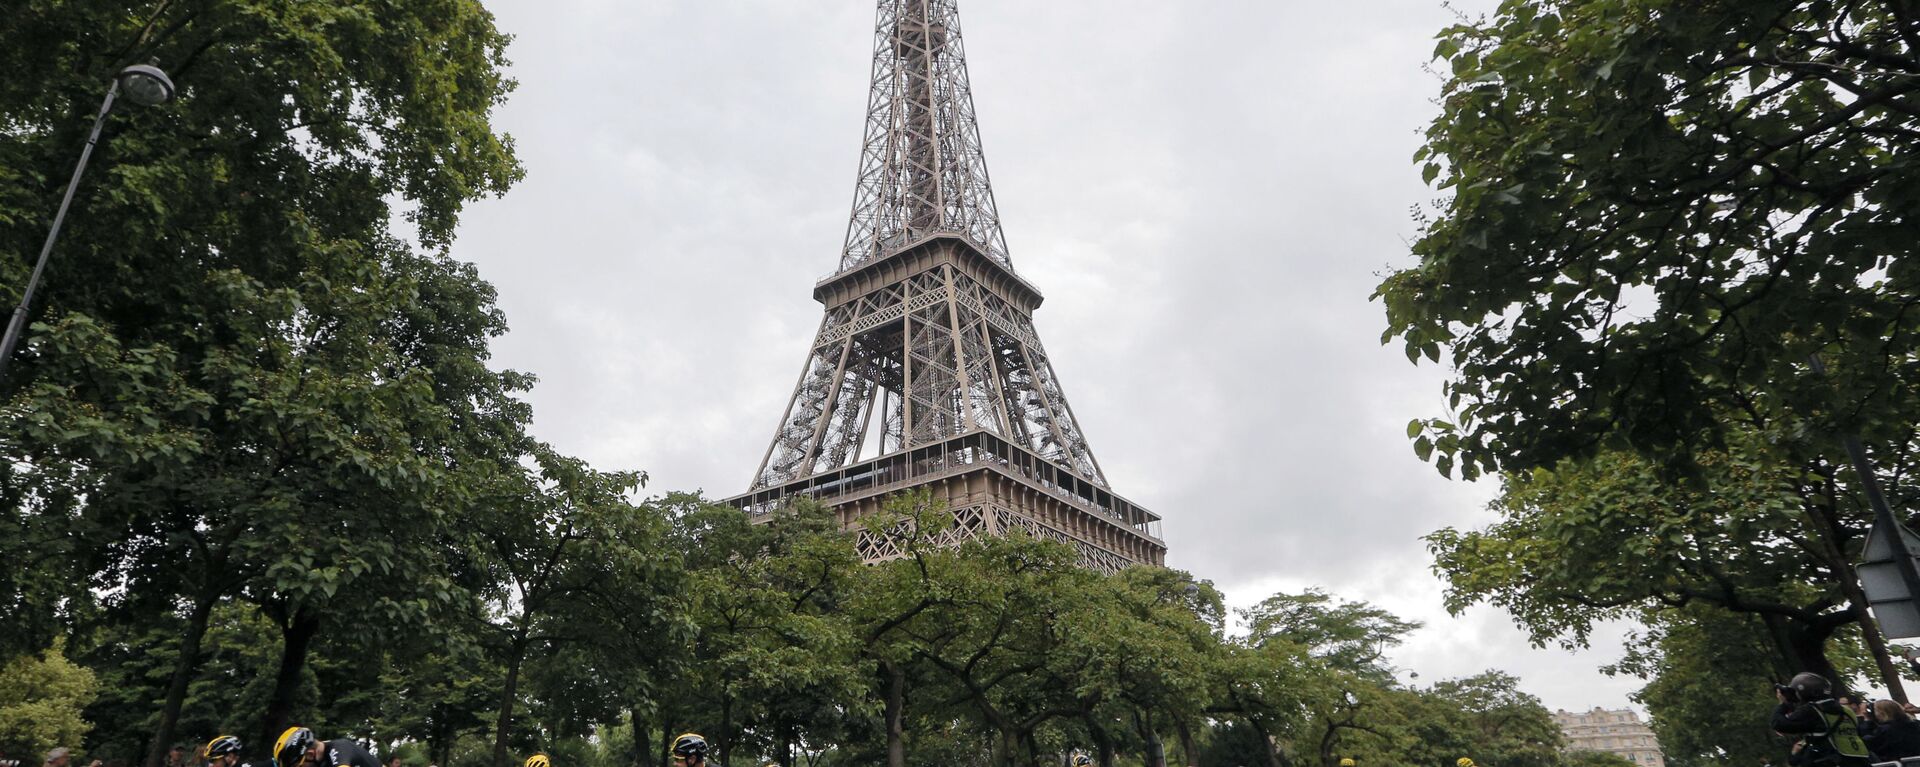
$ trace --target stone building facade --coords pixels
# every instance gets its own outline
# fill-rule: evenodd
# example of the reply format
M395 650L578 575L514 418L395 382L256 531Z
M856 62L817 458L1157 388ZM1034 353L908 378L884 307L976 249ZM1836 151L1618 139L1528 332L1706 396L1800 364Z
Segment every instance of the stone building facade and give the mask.
M1636 713L1628 709L1608 710L1597 707L1587 712L1554 711L1553 717L1564 733L1568 751L1590 750L1612 753L1628 759L1640 767L1664 767L1664 758L1654 734L1646 723L1642 722Z

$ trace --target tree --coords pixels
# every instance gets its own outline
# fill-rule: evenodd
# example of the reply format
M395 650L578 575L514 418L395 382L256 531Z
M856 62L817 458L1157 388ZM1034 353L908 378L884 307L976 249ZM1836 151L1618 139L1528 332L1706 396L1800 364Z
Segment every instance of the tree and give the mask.
M1286 745L1301 739L1308 729L1305 715L1309 706L1337 698L1340 694L1301 645L1282 638L1259 642L1235 642L1227 644L1213 668L1215 674L1209 714L1234 716L1252 732L1251 742L1258 746L1262 767L1293 767Z
M705 722L715 747L715 764L726 765L736 756L754 750L790 767L804 732L861 704L865 678L855 660L855 636L839 613L860 570L852 542L825 507L801 501L758 523L733 508L702 505L680 518L671 548L685 554L693 631L686 654L690 661L683 673L693 681L661 694L662 733L688 721Z
M420 535L387 542L376 525L349 524L373 540L333 533L350 545L325 547L326 565L285 557L296 525L237 527L234 518L299 518L320 509L417 509L452 496L431 466L452 463L454 436L498 434L476 421L517 414L496 396L526 383L486 371L484 342L504 330L486 288L442 257L462 205L519 178L508 140L492 131L488 115L512 85L500 73L505 39L479 4L465 0L331 4L290 10L271 3L167 0L135 14L110 1L43 4L18 10L0 35L0 61L21 77L0 85L0 110L9 125L0 150L0 283L20 286L104 83L124 64L156 58L169 68L182 96L164 108L117 114L76 203L20 357L0 387L7 438L3 490L8 561L71 560L78 578L49 567L9 568L0 594L24 615L1 630L0 650L44 643L66 608L123 588L132 607L185 612L189 625L147 759L152 765L171 736L214 604L247 586L281 621L286 646L265 729L282 720L330 596L344 585L381 585L378 616L404 623L417 596L441 594L440 577L419 547ZM387 233L396 211L410 219L427 254L419 254ZM393 514L401 532L433 532ZM349 522L350 513L322 514L312 521Z
M476 639L487 630L475 624L471 635L461 636L451 630L435 651L422 653L385 669L377 688L388 695L389 705L383 708L381 720L375 723L375 732L404 735L419 739L425 747L424 764L452 765L455 745L464 737L485 733L489 727L488 715L496 711L505 672Z
M1426 764L1448 766L1464 755L1484 764L1560 767L1564 762L1560 729L1537 698L1519 689L1519 680L1502 672L1490 671L1468 677L1442 681L1422 689L1394 683L1360 687L1352 705L1336 711L1339 721L1349 722L1331 749L1320 747L1329 730L1323 726L1304 728L1292 749L1297 753L1312 754L1318 764L1337 764L1341 757L1352 757L1360 765Z
M1265 736L1243 721L1227 720L1213 727L1201 750L1200 763L1210 765L1259 765L1268 763L1270 744Z
M1566 753L1562 761L1568 767L1636 767L1635 762L1619 755L1608 752L1585 750L1577 750Z
M1405 621L1389 612L1362 602L1345 602L1314 588L1299 594L1277 594L1239 613L1249 632L1245 641L1255 649L1287 648L1300 655L1297 685L1305 691L1300 704L1310 715L1295 736L1323 767L1334 767L1342 740L1349 733L1362 733L1378 738L1386 736L1367 714L1394 683L1392 669L1385 661L1385 649L1402 643L1404 635L1421 627L1417 622Z
M678 586L678 573L665 548L666 520L626 499L644 483L644 474L603 473L542 448L531 457L539 473L511 477L500 487L509 494L490 499L487 526L477 528L471 542L498 573L499 587L490 606L505 674L498 701L492 758L495 767L506 767L522 671L532 649L540 647L547 656L573 652L576 645L605 640L606 626L634 617L659 623L672 620L661 606Z
M57 642L37 656L18 657L0 668L0 752L27 755L43 753L56 746L77 746L92 726L80 716L99 688L94 675L89 669L75 665L64 656L63 644Z
M1489 671L1478 675L1435 683L1428 692L1451 716L1456 732L1463 733L1477 762L1514 767L1558 767L1563 738L1560 728L1538 698L1519 690L1519 679L1500 671Z
M1223 610L1218 592L1178 571L1142 566L1102 579L1077 568L1054 570L1072 551L1057 544L1029 539L979 541L956 547L946 541L954 519L946 506L922 492L892 497L881 512L862 519L863 535L883 537L900 558L865 568L848 605L862 661L869 667L872 697L880 699L885 760L891 767L954 758L938 751L958 744L945 733L959 719L991 733L980 745L995 761L1031 757L1043 741L1058 736L1097 749L1103 764L1111 764L1124 749L1140 747L1147 762L1158 763L1162 731L1178 730L1192 755L1191 730L1203 717Z
M1348 670L1378 682L1391 681L1392 669L1385 661L1385 650L1402 642L1405 635L1421 627L1420 623L1402 619L1383 609L1361 602L1345 602L1319 589L1310 588L1299 594L1276 594L1249 608L1239 611L1241 620L1247 627L1247 641L1256 645L1283 639L1302 647L1313 657L1332 667Z
M1851 619L1871 625L1850 570L1867 515L1854 478L1836 455L1840 434L1860 434L1889 480L1911 476L1920 414L1916 297L1915 146L1920 134L1920 18L1902 3L1760 2L1663 3L1652 0L1514 0L1486 21L1444 29L1436 52L1452 71L1416 162L1446 195L1412 248L1420 263L1387 276L1375 295L1386 304L1388 341L1398 337L1412 360L1447 352L1455 370L1444 388L1452 415L1409 424L1417 452L1446 474L1551 469L1610 450L1645 456L1667 482L1701 483L1702 462L1728 449L1771 467L1788 485L1833 570L1822 588L1841 591ZM1894 663L1869 630L1884 681L1900 695ZM1579 539L1575 547L1605 548L1607 539ZM1818 354L1832 371L1823 376L1812 360ZM1915 497L1902 487L1896 506Z
M1085 715L1086 703L1045 674L1054 648L1083 627L1076 620L1085 614L1097 575L1077 565L1078 554L1064 544L1015 534L970 540L957 549L958 566L950 583L952 598L949 607L932 613L914 628L917 658L937 670L951 692L951 701L971 714L973 721L993 735L991 762L1000 767L1012 767L1023 759L1038 759L1037 730L1052 720Z
M1631 454L1613 452L1508 479L1495 507L1502 520L1481 531L1440 530L1428 537L1440 573L1449 581L1447 608L1456 612L1482 600L1508 610L1538 643L1561 637L1579 645L1596 620L1640 617L1656 609L1699 604L1758 618L1782 666L1842 680L1825 654L1829 638L1859 617L1852 611L1835 609L1851 597L1839 584L1849 576L1848 550L1794 492L1792 473L1766 461L1728 450L1698 456L1699 486L1662 482L1659 466Z
M956 591L951 582L958 576L958 559L939 544L938 537L953 525L945 504L934 500L928 490L899 494L887 500L880 512L862 521L866 534L885 538L902 557L864 570L847 606L857 641L859 657L873 665L872 687L881 704L885 764L889 767L907 767L908 696L910 681L923 664L918 655L925 649L915 628L928 621L930 612L953 608Z
M73 657L98 675L100 692L83 716L95 726L86 744L91 756L110 762L132 763L144 757L151 736L165 712L164 704L187 630L187 620L171 615L143 622L100 621L73 642ZM201 663L187 690L177 719L179 733L249 733L269 698L279 652L272 640L278 628L252 604L227 600L213 611L201 648Z
M1760 616L1736 614L1701 606L1663 611L1649 617L1648 624L1620 662L1607 669L1610 673L1632 674L1648 681L1633 697L1646 707L1666 761L1675 767L1696 767L1733 763L1779 766L1786 764L1789 743L1770 731L1768 715L1775 702L1772 685L1790 678L1792 666L1782 661L1768 637L1772 634Z
M1434 449L1468 469L1543 467L1608 444L1684 459L1693 448L1713 447L1735 423L1761 429L1784 418L1819 432L1845 424L1897 455L1914 429L1916 343L1910 306L1920 275L1909 258L1916 247L1913 146L1920 137L1919 18L1899 3L1717 2L1671 5L1650 0L1515 0L1485 22L1447 28L1436 51L1452 71L1421 152L1427 178L1449 194L1413 247L1420 264L1388 275L1376 295L1386 302L1389 338L1400 337L1412 358L1448 350L1457 367L1448 387L1458 422L1428 424ZM1806 363L1815 352L1831 356L1832 380L1819 378Z
M1177 735L1188 767L1195 767L1196 750L1191 730L1200 725L1211 702L1209 689L1224 630L1224 605L1221 595L1208 583L1197 582L1189 573L1160 567L1138 566L1119 572L1104 581L1106 595L1096 595L1090 615L1076 622L1084 629L1071 633L1071 640L1057 646L1061 657L1054 665L1084 696L1091 692L1108 702L1106 718L1130 723L1138 736L1146 767L1167 767L1161 733L1169 730ZM1085 641L1085 648L1074 646L1076 641Z

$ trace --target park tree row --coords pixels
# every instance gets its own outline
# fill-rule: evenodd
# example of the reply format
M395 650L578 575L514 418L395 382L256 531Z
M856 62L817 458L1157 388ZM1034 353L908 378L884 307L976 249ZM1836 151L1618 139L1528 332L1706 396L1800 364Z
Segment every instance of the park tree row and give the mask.
M241 595L218 600L201 627L188 599L138 618L104 605L89 610L39 663L75 661L97 690L78 712L91 755L117 760L143 754L164 722L176 737L238 732L261 739L286 720L329 735L366 737L415 764L509 767L537 750L575 767L666 767L670 738L687 729L707 735L722 765L1046 765L1079 750L1101 765L1248 764L1269 767L1334 767L1350 757L1362 764L1450 765L1464 755L1482 764L1522 767L1622 764L1597 755L1563 756L1558 728L1539 702L1498 671L1423 687L1401 681L1384 654L1418 626L1372 606L1314 591L1275 595L1238 613L1232 630L1219 592L1179 571L1143 566L1109 576L1083 567L1074 548L1020 534L937 547L951 514L923 496L899 496L867 526L905 553L899 560L864 565L828 511L803 502L767 521L681 494L633 503L630 476L598 474L566 462L530 468L524 494L488 504L497 522L447 546L453 585L439 606L390 613L373 597L393 575L376 571L339 590L314 625L295 669L283 609ZM185 666L189 678L177 712L169 708L173 673Z

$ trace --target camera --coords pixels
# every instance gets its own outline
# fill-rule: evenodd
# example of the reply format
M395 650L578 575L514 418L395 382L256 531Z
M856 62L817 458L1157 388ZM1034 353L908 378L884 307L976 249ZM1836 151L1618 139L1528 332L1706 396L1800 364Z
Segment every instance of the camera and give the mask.
M1777 693L1783 697L1787 702L1799 702L1798 690L1786 684L1775 683L1773 687Z

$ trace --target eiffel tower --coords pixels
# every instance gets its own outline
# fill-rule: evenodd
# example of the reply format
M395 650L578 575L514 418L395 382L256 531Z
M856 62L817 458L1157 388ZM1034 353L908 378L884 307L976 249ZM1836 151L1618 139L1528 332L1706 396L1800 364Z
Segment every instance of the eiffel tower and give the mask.
M791 400L748 492L726 501L754 516L766 515L794 496L813 496L833 508L842 525L854 529L892 493L928 487L955 515L947 543L1019 529L1076 546L1086 566L1109 571L1165 559L1158 516L1113 493L1069 406L1030 317L1043 300L1039 290L1015 273L994 204L969 86L955 0L880 0L864 144L849 231L837 272L816 283L813 294L826 310ZM858 544L868 562L901 556L884 537L861 533Z

